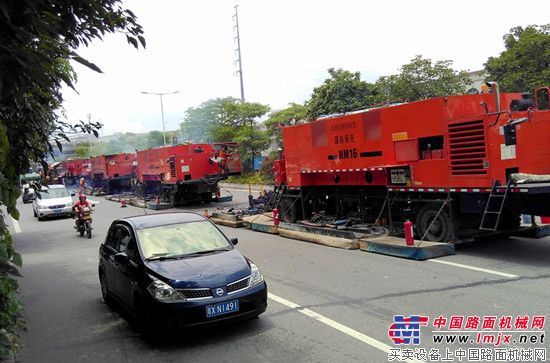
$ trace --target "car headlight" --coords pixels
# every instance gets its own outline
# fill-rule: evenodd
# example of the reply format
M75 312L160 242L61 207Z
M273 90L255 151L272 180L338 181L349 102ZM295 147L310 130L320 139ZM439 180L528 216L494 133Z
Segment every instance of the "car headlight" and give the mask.
M186 299L173 288L164 282L157 279L154 279L148 287L147 289L150 294L157 300L163 302L168 302L181 301Z
M263 282L264 280L263 276L260 271L259 269L254 263L250 262L251 272L249 287L253 287Z

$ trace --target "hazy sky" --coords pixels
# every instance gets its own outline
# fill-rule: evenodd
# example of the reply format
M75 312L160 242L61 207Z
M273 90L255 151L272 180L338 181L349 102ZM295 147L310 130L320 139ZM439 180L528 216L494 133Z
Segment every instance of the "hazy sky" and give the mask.
M239 0L239 17L246 101L266 103L274 109L284 108L289 102L302 102L309 97L313 88L324 81L329 67L340 67L353 71L360 71L363 79L373 82L380 76L397 72L400 66L419 54L434 60L451 59L457 69L480 70L489 56L498 55L503 49L502 36L511 28L518 25L543 24L550 22L550 1L495 1L491 0L433 1L359 1L343 0L335 1ZM105 74L98 74L76 63L78 94L68 88L64 92L64 104L69 120L85 119L87 114L103 122L105 135L115 132L139 132L161 128L159 96L142 95L141 91L159 92L179 90L178 94L164 97L164 106L167 129L175 129L181 121L185 110L211 98L240 95L238 78L235 74L233 15L235 2L228 0L179 1L175 0L129 0L125 3L138 17L144 28L148 48L137 51L120 35L112 35L78 51L81 55L100 66Z

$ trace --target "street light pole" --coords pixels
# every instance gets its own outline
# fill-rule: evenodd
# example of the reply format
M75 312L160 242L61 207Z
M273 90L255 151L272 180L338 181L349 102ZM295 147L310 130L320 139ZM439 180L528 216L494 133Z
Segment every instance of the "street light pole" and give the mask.
M165 122L164 118L163 101L163 96L165 95L176 94L180 91L168 92L162 92L158 93L154 92L147 92L143 91L140 93L145 94L152 95L156 95L160 97L161 112L161 116L163 132L163 142L165 147L166 145L166 137Z

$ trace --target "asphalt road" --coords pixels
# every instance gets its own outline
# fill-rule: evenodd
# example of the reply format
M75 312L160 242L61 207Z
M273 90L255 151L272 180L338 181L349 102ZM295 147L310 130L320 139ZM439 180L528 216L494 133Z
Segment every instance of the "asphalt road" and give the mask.
M160 339L147 341L138 336L121 312L111 309L102 302L97 274L98 249L112 220L122 216L141 214L142 210L133 207L121 208L118 204L99 198L94 216L94 237L90 240L78 237L72 228L73 219L61 219L39 222L33 218L31 205L18 205L21 215L18 228L13 227L15 248L22 253L24 265L20 282L28 329L23 336L23 348L19 358L25 362L126 361L278 361L282 362L301 361L337 362L346 361L381 362L389 360L386 350L393 344L388 337L388 328L395 314L425 314L431 319L440 315L550 315L550 239L532 240L515 238L472 244L459 247L456 255L442 258L435 261L419 262L363 252L336 249L241 229L221 228L229 237L239 237L238 249L254 261L263 272L271 294L267 311L257 319L231 326L192 333L172 332ZM231 191L236 195L233 204L246 201L246 192ZM195 211L214 210L216 205L194 207Z

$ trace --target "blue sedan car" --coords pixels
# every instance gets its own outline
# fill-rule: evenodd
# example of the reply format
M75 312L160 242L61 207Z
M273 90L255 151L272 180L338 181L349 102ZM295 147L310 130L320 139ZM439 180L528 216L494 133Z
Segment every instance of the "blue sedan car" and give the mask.
M146 331L161 326L188 327L239 320L256 317L265 311L267 306L267 286L257 266L235 249L236 239L229 240L216 226L202 216L192 213L171 213L138 216L116 220L112 223L105 241L100 247L99 276L103 298L107 304L116 300L135 316L139 326Z

